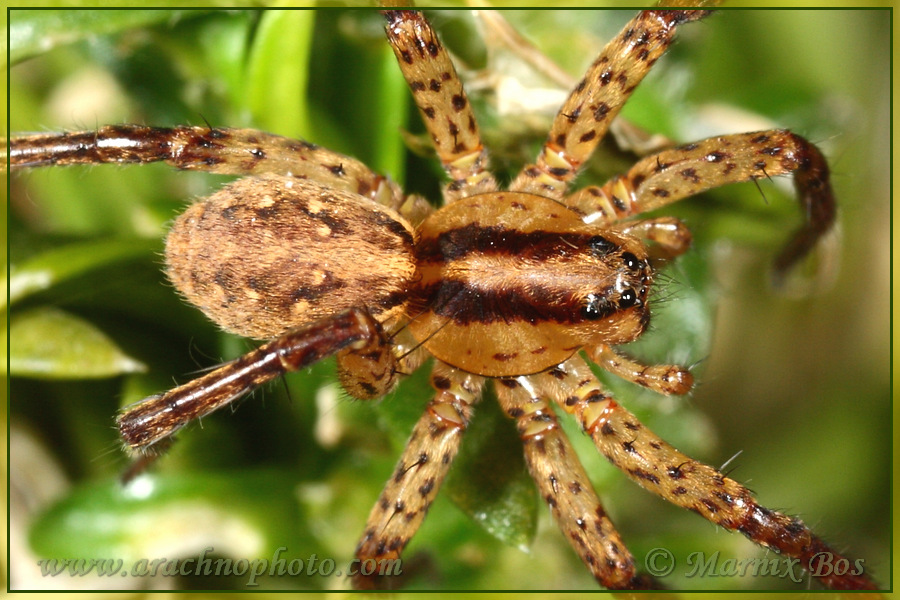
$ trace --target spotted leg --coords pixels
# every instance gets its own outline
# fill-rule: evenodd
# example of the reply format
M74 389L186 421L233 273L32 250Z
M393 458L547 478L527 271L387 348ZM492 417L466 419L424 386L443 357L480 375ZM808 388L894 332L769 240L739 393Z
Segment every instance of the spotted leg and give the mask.
M399 559L403 549L418 529L438 491L459 448L463 432L467 428L474 404L480 397L483 379L437 362L431 377L432 386L436 389L436 394L417 423L395 470L370 514L366 525L365 532L356 549L356 558L363 564L370 560L381 561L378 565L386 565L383 561ZM388 588L392 582L380 573L372 576L355 575L352 584L358 589Z
M793 173L796 190L805 216L805 222L781 252L775 263L775 273L778 278L811 250L817 242L835 223L836 205L830 182L827 163L820 151L805 139L787 130L772 130L761 132L720 136L664 151L641 160L625 174L614 178L601 187L588 187L567 197L566 203L586 215L584 219L609 222L651 210L722 185Z
M499 379L496 386L498 401L505 412L516 421L519 434L522 440L528 469L564 535L600 584L609 589L638 589L658 587L658 583L649 576L637 573L634 560L603 508L584 470L547 401L536 392L528 375L512 379Z
M404 77L408 83L441 162L451 180L445 191L445 197L449 200L497 190L498 185L488 170L488 156L483 146L475 117L465 92L449 56L428 21L420 12L385 10L387 38L393 49Z
M693 376L687 368L675 365L644 365L615 351L608 344L603 344L587 349L588 356L602 368L622 378L645 387L663 395L682 395L688 393L694 384Z
M677 25L702 18L710 11L686 10L649 10L642 12L628 23L620 34L607 44L581 81L576 86L555 118L548 138L534 164L526 166L512 182L509 190L534 193L562 200L570 182L593 152L634 89L672 42Z
M822 584L832 589L878 589L865 573L858 573L853 570L839 574L834 570L816 568L822 560L845 561L844 557L824 543L800 520L761 506L747 488L716 470L683 454L642 425L634 416L607 394L584 360L576 356L549 372L533 376L534 384L543 392L552 394L562 408L573 415L579 424L609 461L641 486L668 501L698 514L729 531L739 531L757 544L798 560L800 565L812 573L825 573L819 579Z

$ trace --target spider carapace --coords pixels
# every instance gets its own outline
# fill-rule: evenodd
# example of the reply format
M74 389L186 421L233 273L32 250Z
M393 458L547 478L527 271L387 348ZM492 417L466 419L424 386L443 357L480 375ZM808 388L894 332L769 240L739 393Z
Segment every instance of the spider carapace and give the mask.
M430 352L444 362L472 373L493 377L525 375L544 371L567 360L578 348L599 343L619 344L636 339L649 319L646 302L652 275L644 245L632 236L586 224L581 215L552 200L532 194L499 192L462 199L440 210L422 224L416 254L420 277L413 289L413 302L425 308L409 324L411 332Z
M638 83L671 43L678 25L707 16L707 11L642 11L607 45L562 106L540 153L503 191L491 175L475 118L452 62L426 19L416 11L385 11L387 34L449 180L444 189L444 206L436 210L356 160L309 143L251 130L196 127L107 126L91 132L32 135L11 140L12 167L85 163L166 161L179 168L248 175L187 209L170 230L166 253L168 274L181 294L226 330L266 341L253 351L194 380L125 409L117 420L125 442L136 451L155 448L180 427L286 372L298 370L326 356L336 355L343 388L360 399L380 397L432 355L436 359L431 378L434 394L373 510L355 554L360 559L397 558L421 523L449 469L486 381L493 384L503 412L516 421L530 473L564 534L595 578L608 588L656 587L662 583L641 571L604 510L551 405L571 414L602 454L642 487L723 527L796 560L813 574L818 560L843 560L799 519L762 507L747 488L715 469L686 456L647 429L606 392L583 355L614 374L664 394L686 394L694 382L687 367L643 365L612 348L640 337L648 322L652 255L674 257L688 250L692 236L681 222L665 215L635 220L634 216L723 184L792 173L806 220L775 263L779 274L803 257L833 225L836 211L826 161L815 146L785 129L727 135L653 153L607 183L568 193L568 187ZM817 580L834 588L875 588L865 572L829 572ZM384 580L359 576L356 586L385 585Z

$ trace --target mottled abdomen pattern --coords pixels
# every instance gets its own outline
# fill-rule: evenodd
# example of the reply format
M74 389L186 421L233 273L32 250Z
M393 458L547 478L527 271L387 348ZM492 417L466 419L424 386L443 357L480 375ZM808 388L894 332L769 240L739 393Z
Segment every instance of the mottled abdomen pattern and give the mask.
M353 193L328 188L309 180L277 176L240 179L192 206L174 224L167 239L166 256L169 277L184 296L224 329L243 336L261 339L274 337L297 325L324 318L361 303L382 324L399 316L415 268L412 250L415 242L413 230L392 210Z

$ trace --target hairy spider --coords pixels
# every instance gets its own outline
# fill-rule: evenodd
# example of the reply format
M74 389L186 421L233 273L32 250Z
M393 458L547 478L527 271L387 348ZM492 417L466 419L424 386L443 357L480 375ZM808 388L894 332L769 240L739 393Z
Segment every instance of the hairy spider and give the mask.
M565 533L596 578L606 587L643 587L657 583L639 572L602 509L551 409L551 401L574 416L606 457L642 486L729 529L738 529L756 542L804 560L827 548L798 521L760 507L744 487L667 446L606 394L577 351L619 376L666 394L683 394L691 388L691 374L680 366L644 367L609 347L639 338L649 319L647 299L653 275L645 239L673 257L687 250L691 235L675 218L624 219L725 183L793 173L808 219L776 265L781 273L804 255L833 223L834 209L825 161L815 147L793 133L780 130L721 137L654 154L606 185L568 193L567 187L637 83L670 42L678 24L706 16L696 11L642 13L607 47L559 113L542 153L502 193L490 174L473 115L450 62L426 21L416 13L387 12L388 35L451 182L445 188L446 207L434 212L418 197L405 197L396 186L357 161L310 144L254 131L209 127L156 128L114 125L88 132L15 138L12 142L12 167L101 162L169 162L179 168L256 175L236 182L190 208L174 225L167 246L168 273L180 292L226 330L269 341L245 357L126 410L118 420L125 441L136 450L150 450L185 423L218 408L273 377L337 353L343 387L358 398L381 397L430 354L438 358L431 379L436 392L371 517L357 555L362 558L399 556L438 490L485 381L493 381L502 409L517 421L533 476ZM872 587L867 577L824 578L831 587Z

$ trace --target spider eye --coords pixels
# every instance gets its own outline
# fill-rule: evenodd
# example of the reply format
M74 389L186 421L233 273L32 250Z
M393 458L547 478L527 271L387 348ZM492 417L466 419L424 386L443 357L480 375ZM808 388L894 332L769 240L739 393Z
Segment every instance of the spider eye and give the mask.
M585 319L593 321L608 316L611 312L609 302L605 296L597 294L589 294L587 297L587 303L581 310L582 315Z
M641 266L641 262L632 252L626 252L622 254L622 259L625 265L629 270L634 271L638 270Z
M639 304L639 300L637 295L634 289L629 288L621 292L619 300L618 305L620 309L625 309L630 308Z
M588 245L595 256L600 257L605 256L617 248L616 244L601 236L593 236L588 241Z

